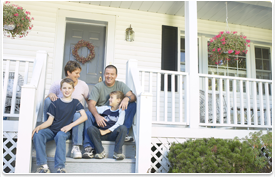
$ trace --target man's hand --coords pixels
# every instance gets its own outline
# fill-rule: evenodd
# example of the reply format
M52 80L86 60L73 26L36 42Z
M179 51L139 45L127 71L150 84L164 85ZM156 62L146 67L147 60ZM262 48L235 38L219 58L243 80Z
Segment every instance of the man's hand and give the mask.
M103 130L99 129L100 133L102 136L107 134L111 132L109 129L105 130Z
M97 125L100 127L105 127L106 125L105 121L107 121L105 118L99 115L100 116L95 117Z
M69 125L62 127L61 130L62 131L65 133L66 133L72 129L72 127L70 125L69 123Z
M120 109L124 110L127 109L129 101L129 98L127 97L125 97L121 102L119 106L119 110Z

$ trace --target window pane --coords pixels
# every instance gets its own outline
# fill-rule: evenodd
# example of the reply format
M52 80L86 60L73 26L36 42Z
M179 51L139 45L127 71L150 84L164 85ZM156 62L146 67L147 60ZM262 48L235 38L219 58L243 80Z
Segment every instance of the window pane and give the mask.
M181 57L180 61L183 62L185 62L185 52L181 52L180 57Z
M184 50L185 50L185 38L181 38L181 42L180 46L181 44L180 48Z
M263 59L269 59L269 49L262 49L263 57Z
M270 70L270 64L269 60L263 60L263 69L266 70Z
M262 60L256 60L256 69L262 69Z
M257 58L261 58L261 48L255 48L255 57Z
M244 58L240 58L236 61L238 61L238 67L241 68L246 68L246 59Z
M237 60L236 59L238 58L230 56L229 58L230 60L228 62L228 67L232 67L236 68L237 66Z

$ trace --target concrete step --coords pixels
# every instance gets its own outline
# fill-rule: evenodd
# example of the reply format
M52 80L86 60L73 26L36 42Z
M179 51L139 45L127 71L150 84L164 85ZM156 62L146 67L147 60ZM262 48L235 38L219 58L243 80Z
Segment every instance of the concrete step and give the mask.
M122 152L125 156L126 158L130 158L134 159L135 157L136 148L135 146L135 142L124 142L124 144L122 148ZM114 149L115 145L115 142L109 141L102 141L102 144L107 155L107 158L112 158L113 156ZM46 152L48 157L54 157L56 148L55 142L54 140L52 141L47 142L46 147ZM67 140L66 143L66 156L69 157L70 157L73 144L72 145L72 140ZM36 156L36 152L34 146L33 147L32 156L34 157ZM82 152L82 154L84 153L84 149L83 146L80 146L80 148Z
M116 160L112 158L96 159L75 159L68 157L67 156L66 161L65 168L68 174L69 173L135 173L135 159L127 159L127 158L123 160ZM48 157L47 159L48 163L51 173L56 173L56 169L54 167L54 157ZM36 163L36 158L32 156L32 170L31 168L32 173L35 173L37 168Z

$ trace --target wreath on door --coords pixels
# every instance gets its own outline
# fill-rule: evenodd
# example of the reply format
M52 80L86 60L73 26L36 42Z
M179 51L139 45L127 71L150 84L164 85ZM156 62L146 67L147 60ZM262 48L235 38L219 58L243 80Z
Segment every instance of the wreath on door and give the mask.
M75 59L83 64L84 64L89 61L93 59L95 56L94 46L89 42L88 41L80 40L74 47L72 51L72 55L76 58ZM79 56L78 51L78 50L83 47L87 47L90 52L90 53L87 57Z

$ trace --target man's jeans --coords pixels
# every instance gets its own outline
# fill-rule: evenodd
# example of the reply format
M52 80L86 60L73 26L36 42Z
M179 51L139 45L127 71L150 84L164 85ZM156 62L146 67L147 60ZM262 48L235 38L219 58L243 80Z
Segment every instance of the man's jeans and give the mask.
M72 137L73 145L82 145L83 143L83 137L84 123L82 123L72 128ZM44 104L44 120L45 122L48 118L47 112L50 105L52 101L51 101L49 97L45 99ZM74 115L73 121L75 121L81 117L81 114L78 112L77 111Z
M112 132L102 136L99 131L98 127L92 125L87 129L87 133L89 137L93 143L94 144L96 153L102 153L102 152L104 149L102 145L102 141L100 140L115 141L115 145L114 152L118 153L116 154L121 154L122 152L122 146L123 146L127 130L126 126L124 125L122 125L118 127Z
M90 139L87 133L87 129L91 126L97 126L96 121L94 117L90 111L86 111L87 116L88 118L84 123L84 145L83 143L84 148L88 146L92 146L90 147L95 148L94 144L93 143ZM134 116L135 116L136 110L136 103L134 102L130 103L129 102L127 110L125 112L125 120L123 125L125 125L127 129L127 134L129 134L129 131L132 125Z
M56 145L55 160L55 168L65 168L66 154L66 141L70 136L70 131L66 133L60 131L56 134L55 134L48 128L40 130L39 129L38 133L35 133L33 137L33 141L36 151L36 162L38 166L40 166L46 164L47 164L46 144L46 142L53 140L55 140Z

